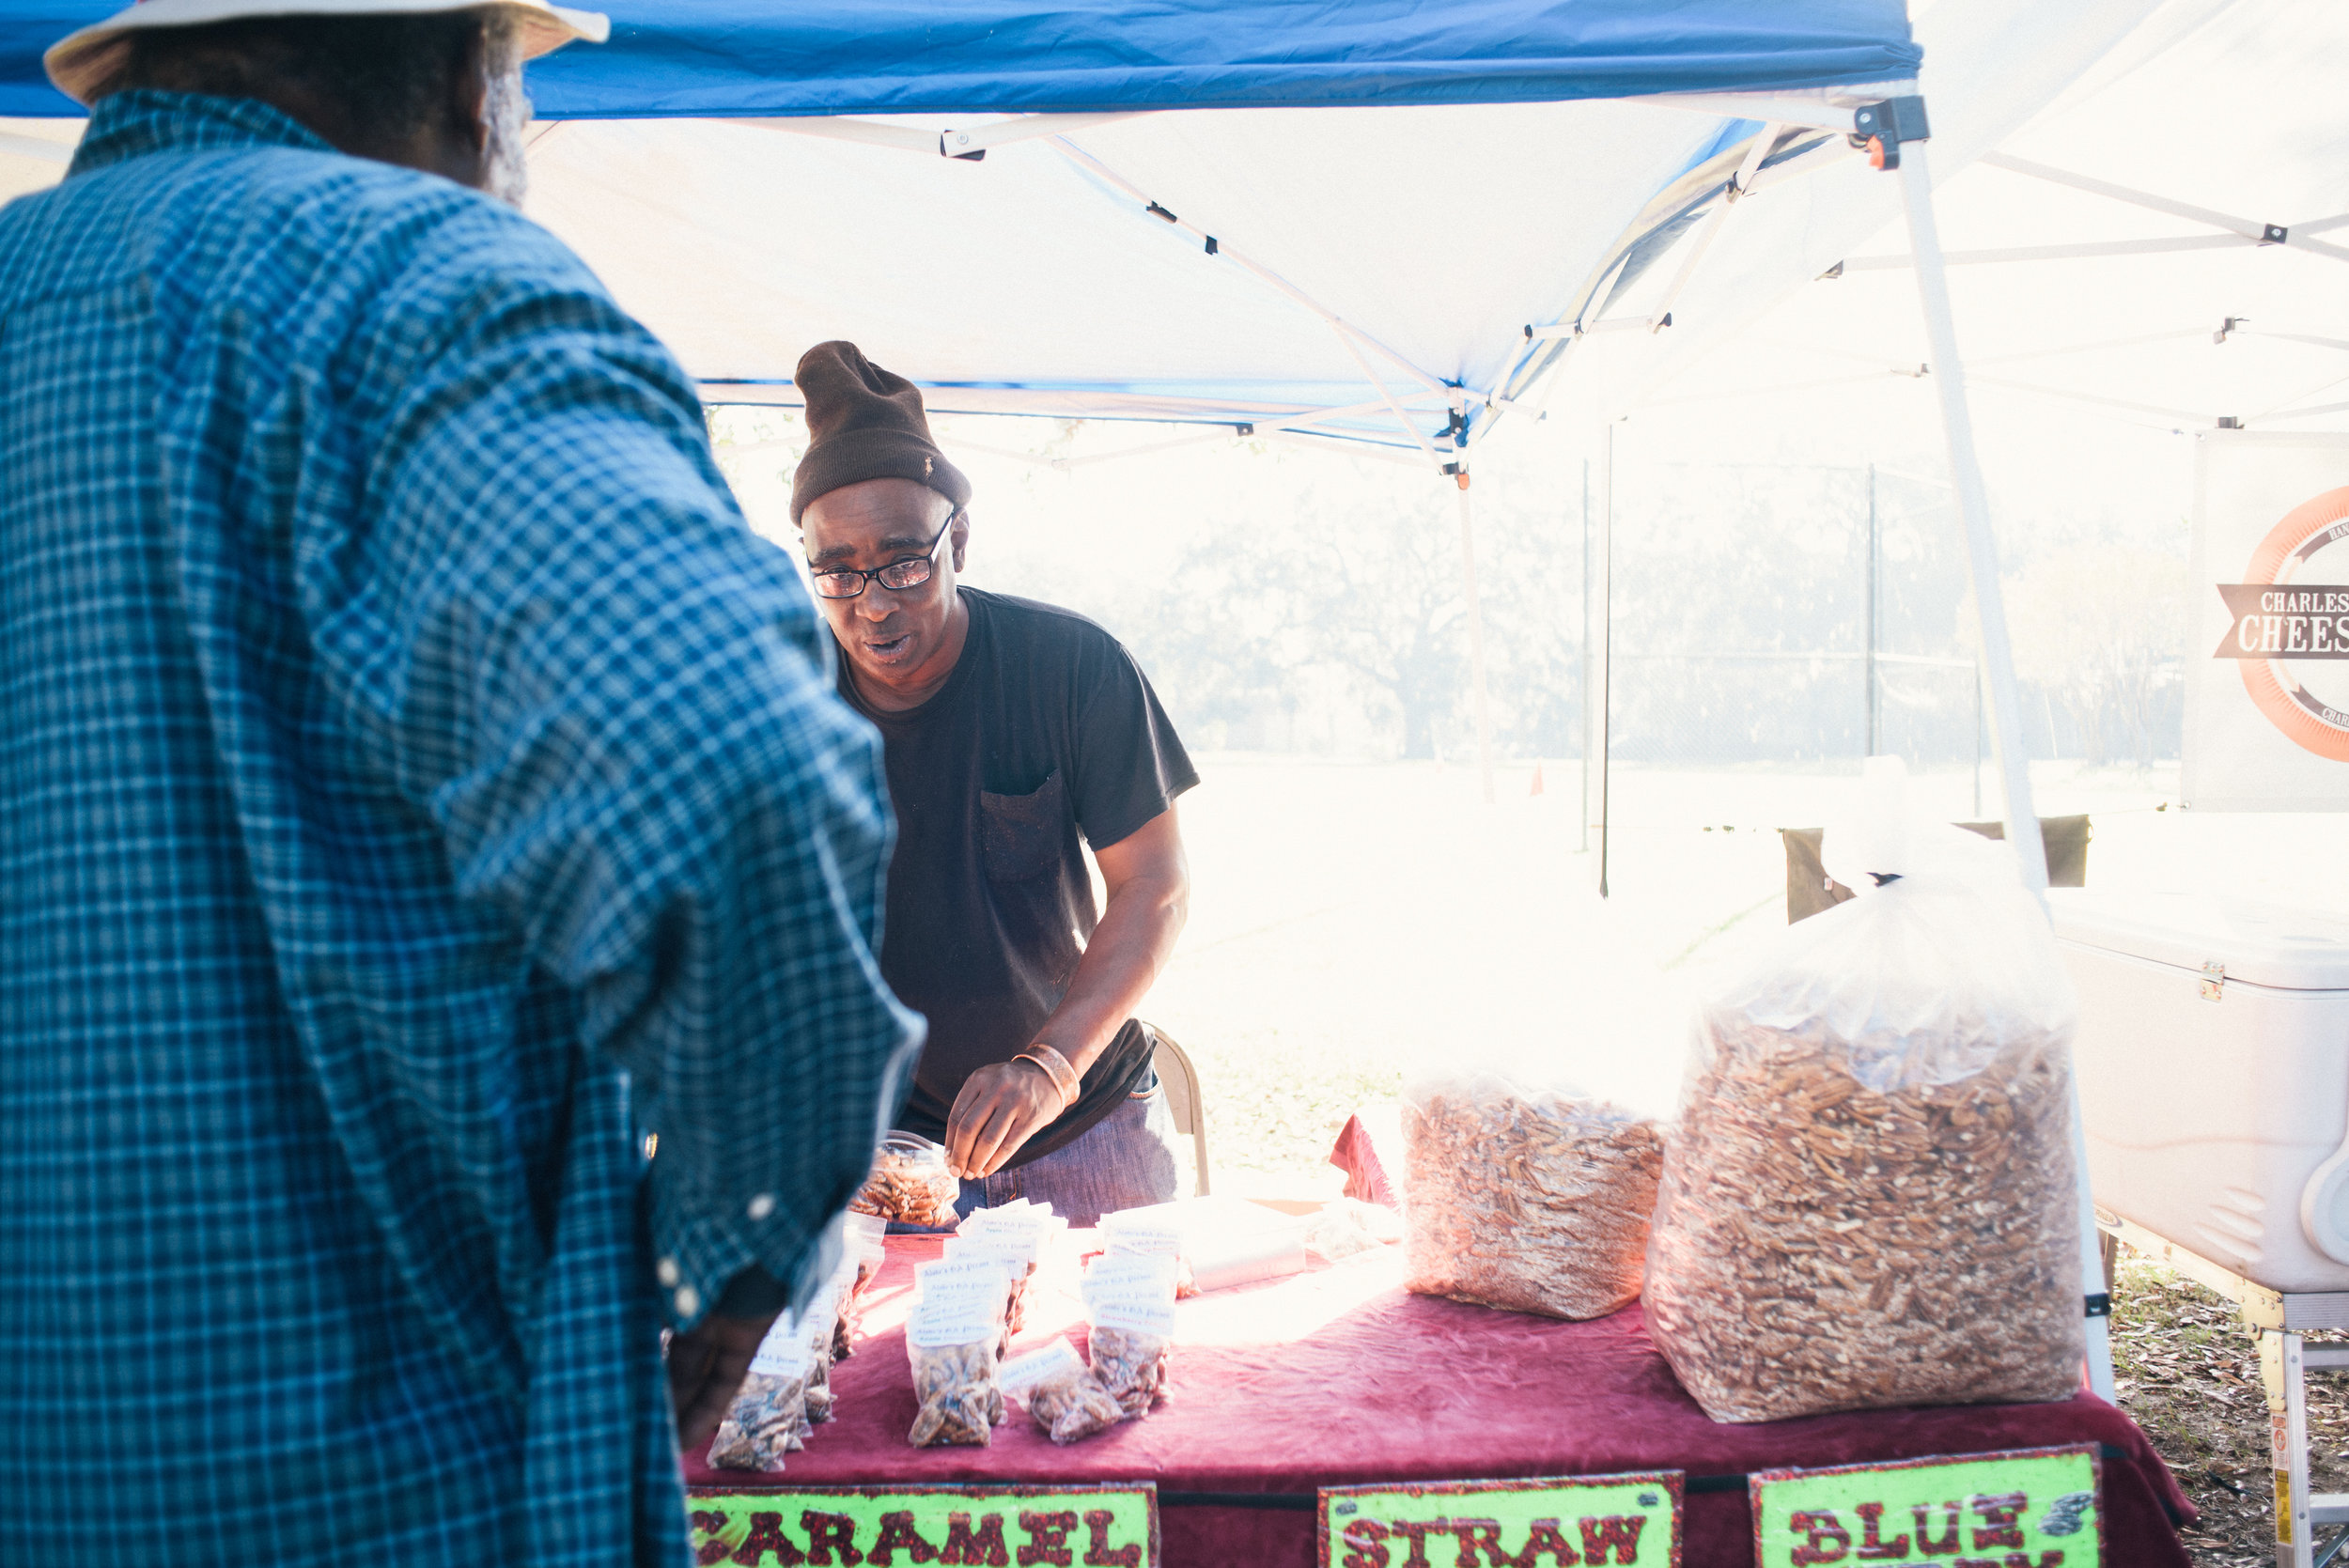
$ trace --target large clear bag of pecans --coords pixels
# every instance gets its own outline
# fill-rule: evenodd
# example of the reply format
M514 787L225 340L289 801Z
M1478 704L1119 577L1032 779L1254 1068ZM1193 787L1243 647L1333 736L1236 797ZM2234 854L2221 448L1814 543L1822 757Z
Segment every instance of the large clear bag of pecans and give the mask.
M1494 1072L1422 1077L1407 1086L1402 1110L1408 1200L1404 1225L1408 1290L1489 1306L1575 1320L1609 1315L1638 1297L1662 1155L1662 1137L1656 1118L1573 1089L1532 1088Z
M2077 1006L2045 916L2004 846L1906 815L1895 771L1870 768L1874 808L1827 845L1831 872L1862 895L1792 926L1712 985L1701 1002L1681 1110L1666 1155L1645 1297L1649 1330L1689 1392L1715 1421L1757 1421L1861 1407L2065 1399L2077 1388L2083 1347L2079 1211L2070 1135L2070 1041Z

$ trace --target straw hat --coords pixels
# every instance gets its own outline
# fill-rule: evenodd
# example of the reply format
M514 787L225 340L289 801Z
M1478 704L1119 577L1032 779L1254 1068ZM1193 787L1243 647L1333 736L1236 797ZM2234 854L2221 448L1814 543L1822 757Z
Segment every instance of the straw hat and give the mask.
M602 14L555 6L545 0L142 0L107 20L73 33L45 52L44 62L50 78L59 89L86 105L92 94L116 70L129 33L140 29L198 25L254 17L429 13L478 8L489 3L517 14L524 57L537 57L578 38L602 43L610 32L609 19Z

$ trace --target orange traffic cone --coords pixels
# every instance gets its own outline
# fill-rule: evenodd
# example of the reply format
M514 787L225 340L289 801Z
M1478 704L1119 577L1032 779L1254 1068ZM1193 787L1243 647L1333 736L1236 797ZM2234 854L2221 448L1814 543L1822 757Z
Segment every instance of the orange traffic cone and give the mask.
M1536 768L1532 777L1529 793L1532 796L1542 796L1545 792L1544 773L1541 763L1537 760Z

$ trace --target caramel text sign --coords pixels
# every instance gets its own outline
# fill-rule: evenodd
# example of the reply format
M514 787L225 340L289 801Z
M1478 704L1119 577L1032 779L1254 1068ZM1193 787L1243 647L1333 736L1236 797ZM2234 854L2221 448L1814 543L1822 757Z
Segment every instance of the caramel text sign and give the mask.
M1673 1471L1590 1477L1416 1483L1323 1488L1318 1493L1318 1541L1320 1568L1444 1568L1473 1564L1481 1568L1570 1568L1579 1564L1676 1568L1681 1560L1683 1474Z
M1008 1568L1015 1562L1033 1568L1159 1568L1159 1540L1155 1485L1094 1486L915 1486L890 1488L692 1488L688 1498L695 1563L759 1568L870 1564L881 1568L906 1564Z
M2102 1512L2097 1452L2092 1447L2070 1447L1827 1468L1756 1472L1750 1480L1759 1568L1808 1568L1828 1564L1932 1563L1937 1568L2102 1568Z

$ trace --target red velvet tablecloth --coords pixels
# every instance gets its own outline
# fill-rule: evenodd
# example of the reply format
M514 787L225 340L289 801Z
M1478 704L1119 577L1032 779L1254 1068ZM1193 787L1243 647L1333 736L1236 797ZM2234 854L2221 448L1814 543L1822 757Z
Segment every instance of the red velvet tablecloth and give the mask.
M1684 1561L1690 1568L1750 1568L1753 1552L1744 1475L1749 1471L2090 1442L2104 1445L2107 1562L2117 1568L2191 1568L2171 1521L2191 1520L2191 1507L2140 1431L2118 1409L2086 1392L2060 1404L1901 1409L1748 1425L1715 1424L1687 1396L1648 1338L1639 1305L1595 1323L1567 1323L1408 1295L1400 1289L1400 1248L1384 1248L1313 1273L1182 1301L1168 1402L1148 1417L1062 1449L1038 1435L1017 1408L988 1448L910 1448L904 1439L915 1411L903 1333L915 1264L938 1255L936 1237L891 1238L887 1264L869 1290L857 1353L832 1373L836 1415L779 1474L710 1469L700 1452L687 1457L687 1481L696 1486L1156 1482L1160 1495L1164 1560L1171 1568L1307 1568L1315 1562L1313 1493L1317 1485L1683 1469L1690 1479ZM1035 1280L1017 1353L1064 1331L1083 1347L1072 1253Z

